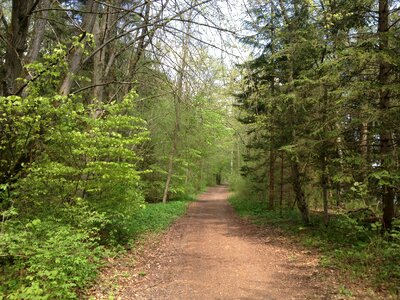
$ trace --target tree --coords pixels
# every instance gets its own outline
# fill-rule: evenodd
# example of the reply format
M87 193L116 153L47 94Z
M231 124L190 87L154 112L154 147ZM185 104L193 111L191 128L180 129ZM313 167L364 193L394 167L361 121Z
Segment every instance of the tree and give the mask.
M393 84L398 72L393 63L396 44L391 38L398 33L397 20L393 14L396 10L395 6L390 7L389 2L371 1L269 1L265 3L250 2L251 14L256 17L247 26L255 33L243 40L248 44L254 45L258 56L245 65L244 91L240 96L241 108L250 115L244 122L254 124L249 133L258 139L250 147L265 148L270 147L276 151L285 151L291 162L291 180L296 202L302 214L304 222L308 223L308 211L304 188L312 192L314 183L319 183L326 226L329 219L330 189L338 189L336 203L358 199L366 205L379 204L382 198L383 226L388 229L394 216L394 202L398 170L394 163L399 159L395 156L394 129L397 118L390 117L394 112L393 101L398 101L398 94L394 92ZM273 165L273 157L267 159L263 154L262 158L253 158L254 162L268 161ZM350 191L346 200L342 198L344 190ZM274 177L270 170L269 177L272 181ZM249 168L250 172L256 173L256 169ZM270 192L269 201L274 201Z

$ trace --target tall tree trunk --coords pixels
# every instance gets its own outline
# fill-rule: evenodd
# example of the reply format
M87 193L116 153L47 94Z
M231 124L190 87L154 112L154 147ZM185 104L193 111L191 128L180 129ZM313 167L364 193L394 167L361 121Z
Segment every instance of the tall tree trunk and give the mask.
M187 59L189 54L189 37L191 28L190 23L188 23L183 36L182 51L181 60L178 73L177 84L176 89L174 95L175 117L175 122L173 134L172 147L173 145L169 158L166 182L163 195L163 203L167 203L168 193L169 189L173 172L173 164L175 157L177 153L179 133L180 131L180 115L181 103L183 99L184 91L183 92L184 84L184 77L187 63ZM189 21L192 16L189 16Z
M324 134L322 137L322 147L320 155L321 165L321 178L320 182L321 182L323 200L324 218L324 223L327 227L329 222L328 205L328 156L329 142ZM329 130L326 126L328 115L327 109L328 107L328 87L324 85L323 88L322 106L323 104L322 113L322 120L324 133Z
M280 212L280 216L282 216L283 200L283 190L284 182L283 184L284 172L284 154L282 151L281 156L280 173L280 195L279 204Z
M103 95L104 87L102 83L104 80L105 53L108 47L104 47L93 56L93 83L94 87L93 94L95 101L99 103L103 102ZM96 45L101 44L103 37L105 34L105 25L107 21L102 18L107 18L107 15L103 15L101 19L99 15L94 22L93 31L94 40Z
M272 150L270 151L269 160L269 183L268 202L268 206L270 210L273 210L274 209L275 199L275 169L276 153Z
M385 122L387 114L390 108L391 97L390 92L386 86L389 82L390 78L391 65L386 60L383 54L379 64L379 74L378 79L380 86L379 101L382 120L380 136L381 148L380 146L381 164L381 170L387 170L390 174L390 166L391 162L389 157L392 153L392 136L391 132L388 128L388 122ZM389 9L388 0L379 0L379 18L378 22L379 44L379 49L382 53L389 48L389 39L388 35L389 29ZM383 214L383 225L386 230L390 230L392 227L392 221L394 217L394 201L395 195L394 188L390 186L385 186L382 192Z
M26 63L31 63L37 59L42 46L42 43L44 39L45 32L48 14L48 10L46 10L50 8L50 0L41 0L38 5L38 9L44 9L35 15L36 20L35 20L32 32L32 36L30 44L26 58Z
M165 205L168 199L168 194L172 177L173 171L173 164L177 150L178 137L179 131L179 122L180 122L179 118L179 114L177 111L175 114L175 118L176 118L172 142L173 144L172 150L169 157L167 169L167 177L164 190L162 201Z
M308 206L303 189L302 185L301 180L303 176L300 172L300 164L295 156L291 158L292 182L293 189L295 196L295 201L301 213L304 224L308 225L310 221L309 220L309 213ZM299 23L298 19L300 14L299 0L293 0L294 10L294 16L292 19L290 18L284 2L283 0L279 0L279 5L281 9L281 12L288 29L289 33L289 43L293 42L295 35L295 31ZM289 56L288 63L289 70L288 75L288 92L292 92L294 89L294 81L296 78L296 72L293 60ZM296 126L295 115L295 111L294 107L295 103L294 102L290 108L291 112L291 118L290 122L292 127L292 135L291 137L292 143L296 143L297 140L295 126Z
M68 57L69 63L68 69L64 79L58 92L62 95L68 95L71 90L74 77L78 71L81 67L80 64L83 54L83 49L80 47L76 47L78 48L73 49ZM83 39L87 32L92 33L95 22L99 8L99 1L93 0L88 0L86 6L85 10L91 13L85 13L83 17L82 29Z
M237 153L236 152L237 156L236 155L237 162L237 174L240 174L241 166L241 159L240 144L239 135L237 135L236 143Z
M273 211L275 204L275 170L276 152L272 149L272 145L269 156L269 182L268 203L269 209ZM271 40L270 47L272 57L275 53L275 32L274 15L275 17L274 10L274 6L272 0L270 5L271 23ZM275 74L272 74L270 82L270 90L272 97L275 95Z
M327 165L327 161L326 156L323 157L322 166L321 182L323 199L324 218L324 222L325 226L328 226L329 221L328 204L328 180Z

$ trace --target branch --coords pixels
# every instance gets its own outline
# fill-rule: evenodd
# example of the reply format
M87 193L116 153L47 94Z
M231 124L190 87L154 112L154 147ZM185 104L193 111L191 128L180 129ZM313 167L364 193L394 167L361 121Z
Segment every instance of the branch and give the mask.
M153 26L153 30L156 30L165 26L172 21L172 18L176 18L181 15L194 8L205 4L210 2L213 0L205 0L201 2L200 2L195 5L191 6L176 13L175 14L175 15L168 18L162 20L158 20L157 21L156 17L152 20L156 19L153 23L150 23L145 25L139 26L124 32L109 39L95 49L87 58L83 60L82 65L89 61L94 55L106 46L113 41L125 36L137 30L141 29L145 26ZM141 37L140 35L136 40L140 39Z
M231 33L231 34L236 35L236 32L222 27L220 27L216 25L212 25L205 23L198 22L193 20L183 19L172 18L171 20L177 21L181 21L194 24L197 25L207 27L213 29L215 29L219 31Z
M99 83L94 85L87 86L79 89L71 93L72 94L77 94L86 90L94 88L100 86L105 86L107 85L116 83L117 84L131 84L135 82L130 82L116 81L114 80L112 81L107 82L103 83Z
M398 19L391 24L388 28L388 30L389 30L400 22L400 18Z
M232 53L231 53L224 49L215 45L205 41L191 34L187 33L182 30L172 27L167 26L164 28L169 28L170 30L166 29L165 30L175 36L177 35L171 30L173 30L175 30L179 32L183 33L187 35L191 38L203 44L219 50L225 53L235 57L237 58L240 57L236 55Z
M117 14L121 12L133 13L136 14L140 15L139 13L135 12L135 9L139 8L144 5L143 3L139 5L133 7L129 9L127 9L120 7L114 6L109 4L105 4L105 3L100 1L94 0L96 2L100 4L108 6L116 9L119 11L107 12L98 12L95 14L105 14L103 15L112 14ZM77 13L84 14L90 14L94 13L91 11L87 11L70 8L43 8L41 9L36 9L32 12L34 13L44 11L60 11Z
M39 4L40 0L36 0L32 5L31 9L30 7L28 14L27 12L27 16L30 16L34 11L37 5Z

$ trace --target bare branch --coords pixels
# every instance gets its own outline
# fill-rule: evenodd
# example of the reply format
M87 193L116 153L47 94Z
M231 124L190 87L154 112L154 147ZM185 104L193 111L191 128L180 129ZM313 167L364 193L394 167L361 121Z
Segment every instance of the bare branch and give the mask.
M112 84L131 84L134 82L130 82L118 81L112 80L114 81L103 82L105 83L100 83L88 86L83 87L77 90L72 92L71 94L77 94L89 89L91 89L100 86L104 86Z

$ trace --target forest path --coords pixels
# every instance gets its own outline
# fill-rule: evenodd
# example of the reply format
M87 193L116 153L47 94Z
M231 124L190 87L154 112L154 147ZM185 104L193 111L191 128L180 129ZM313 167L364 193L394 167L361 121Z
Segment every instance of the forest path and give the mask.
M199 197L198 201L191 204L186 215L175 223L156 245L144 245L139 256L135 255L123 262L119 262L119 276L115 298L120 299L333 299L332 293L322 290L323 283L317 268L318 260L314 255L293 246L275 232L264 230L240 219L226 200L229 195L228 187L218 186L209 189Z

